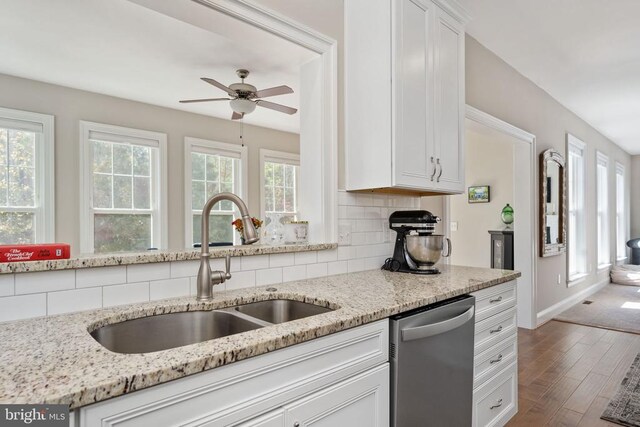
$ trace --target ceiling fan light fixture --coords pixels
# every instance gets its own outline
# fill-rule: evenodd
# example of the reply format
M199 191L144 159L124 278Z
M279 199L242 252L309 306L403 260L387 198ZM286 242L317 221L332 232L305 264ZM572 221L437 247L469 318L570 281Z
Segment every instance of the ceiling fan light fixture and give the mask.
M230 105L233 111L240 113L248 114L254 111L256 107L256 103L248 99L237 98L230 101Z

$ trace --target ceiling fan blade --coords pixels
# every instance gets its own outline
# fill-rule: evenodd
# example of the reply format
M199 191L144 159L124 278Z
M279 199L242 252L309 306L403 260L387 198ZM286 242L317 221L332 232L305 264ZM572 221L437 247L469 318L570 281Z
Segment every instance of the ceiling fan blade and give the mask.
M267 101L261 100L257 100L256 102L259 106L292 115L296 113L297 109L279 104Z
M285 85L274 87L257 91L255 94L257 98L263 98L280 95L293 93L293 89Z
M182 103L191 103L204 102L217 101L230 100L230 98L210 98L206 99L199 99L181 100L178 102Z
M230 95L231 96L235 97L238 95L235 91L228 87L220 83L215 80L210 78L202 77L201 79L206 82L224 91Z
M243 118L244 114L245 113L239 113L234 111L231 118L233 120L238 120Z

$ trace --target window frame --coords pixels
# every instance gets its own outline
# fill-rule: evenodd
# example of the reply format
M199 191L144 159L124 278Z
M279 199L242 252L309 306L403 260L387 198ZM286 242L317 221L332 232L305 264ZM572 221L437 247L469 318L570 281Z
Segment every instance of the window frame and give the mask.
M158 158L154 163L158 173L151 172L151 189L153 196L150 210L153 219L152 234L153 246L158 249L166 249L168 245L168 200L167 147L167 135L163 133L94 122L80 121L80 211L80 245L81 253L95 253L94 242L94 234L95 230L94 219L95 211L92 207L93 189L93 172L91 166L91 133L111 135L104 141L117 143L122 141L133 140L141 141L137 145L153 147L158 149ZM118 213L116 209L111 209L109 213Z
M596 263L598 270L602 270L611 266L611 241L610 218L609 189L609 159L607 155L600 151L596 151L596 241ZM598 232L598 223L601 212L601 201L604 200L605 207L604 212L605 216L602 220L603 225L602 230L604 234L601 237ZM605 192L604 197L601 193L600 176L600 168L604 168L604 174L603 176L605 181L604 186ZM608 253L606 262L601 262L601 253ZM601 248L603 242L607 247Z
M573 286L588 274L587 241L586 212L586 143L573 135L567 133L567 184L568 194L567 201L568 225L569 237L567 247L567 267L568 287ZM580 201L581 208L572 209L573 189L571 185L570 177L572 173L572 152L580 158L581 168L578 179L579 187L578 197ZM572 239L571 232L571 217L576 210L580 211L576 215L576 227L578 231L577 239L583 246L579 248L573 248L571 244ZM571 270L571 266L570 259L574 250L579 250L578 259L578 266L575 272Z
M626 207L626 198L625 194L626 190L625 173L625 168L623 164L617 161L615 162L616 190L616 261L623 261L627 259L626 240L627 242ZM620 182L622 185L622 190L620 187ZM621 254L620 249L622 249L622 257Z
M228 154L232 153L239 156L239 162L240 166L237 176L239 180L238 187L241 190L236 194L247 203L248 191L248 147L244 145L223 142L192 137L188 136L184 138L184 178L185 200L184 204L185 220L185 234L184 247L188 249L193 249L193 216L194 212L192 208L192 175L191 154L194 152L229 157ZM234 245L239 242L239 235L234 232ZM238 212L236 207L234 207L234 218ZM211 214L215 214L214 210Z
M55 119L53 115L32 112L8 108L0 107L0 118L9 121L23 122L41 127L42 131L36 133L36 197L36 208L14 208L8 207L0 208L1 211L28 212L35 212L35 229L34 243L44 243L55 242Z
M265 198L265 175L264 171L266 162L279 163L298 166L298 169L295 177L296 181L296 216L299 216L300 212L300 154L274 150L266 149L260 149L260 214L262 219L266 219Z

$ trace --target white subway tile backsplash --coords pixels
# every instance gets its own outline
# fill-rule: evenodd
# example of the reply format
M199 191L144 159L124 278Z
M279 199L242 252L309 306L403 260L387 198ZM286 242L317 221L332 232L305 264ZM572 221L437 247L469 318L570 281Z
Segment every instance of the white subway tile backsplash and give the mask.
M318 251L317 254L317 262L321 263L323 262L327 262L336 261L338 258L338 250L336 249L331 250Z
M268 268L269 266L269 255L257 255L253 256L248 256L242 257L241 263L242 267L242 270L254 270Z
M283 269L279 267L274 268L259 270L256 271L256 285L261 286L273 284L282 283L283 279Z
M189 277L196 276L198 272L200 264L200 260L190 260L186 261L175 261L170 263L170 278L176 278Z
M295 253L295 263L296 265L305 264L309 264L316 263L317 261L317 252L315 251L311 251L309 252L301 252Z
M102 290L99 286L83 289L75 289L71 290L47 293L47 314L52 315L79 311L95 309L102 307Z
M0 275L0 321L25 318L140 302L186 295L196 296L196 277L199 266L199 260L82 269L50 272L7 274ZM416 209L419 205L419 198L378 194L349 193L341 190L338 194L338 218L339 232L348 231L348 239L341 237L339 247L334 250L239 257L231 258L232 278L224 284L215 287L214 292L278 283L379 268L387 257L392 256L395 237L395 232L388 229L388 215L395 210ZM224 270L224 258L210 259L210 265L213 270Z
M306 275L307 265L296 265L298 266L284 267L283 270L283 282L287 282L292 281L305 279Z
M237 272L233 273L231 278L225 282L226 290L246 288L255 287L256 283L256 271L252 270L253 271L245 271Z
M122 284L127 282L127 266L114 266L112 267L105 267L81 269L76 271L76 288L94 287L117 284Z
M364 217L370 219L380 219L381 217L381 209L378 207L365 207L364 210Z
M364 263L363 259L350 259L352 260L348 260L348 272L350 273L364 271Z
M357 203L357 195L353 193L351 193L344 191L339 191L338 194L338 204L341 205L356 205Z
M15 275L15 294L27 294L36 293L57 291L75 288L75 270L63 270L59 271L21 273Z
M344 219L364 219L365 215L365 208L360 206L348 206L347 209L347 218Z
M13 296L0 298L0 322L43 316L47 315L47 297L45 293L41 293L37 294Z
M14 274L5 274L0 276L0 297L9 296L14 295L15 291L14 286Z
M149 282L142 282L138 283L132 283L117 285L106 286L102 288L103 292L103 306L107 307L126 304L145 302L149 301Z
M307 278L323 277L328 275L328 267L327 263L317 263L315 264L311 264L307 265Z
M356 251L355 247L351 246L345 246L343 247L338 247L338 260L346 260L351 259L356 257Z
M294 253L283 253L281 254L275 254L269 255L269 267L280 267L291 266L295 264Z
M190 286L188 277L184 277L182 278L177 278L154 281L150 282L150 300L155 300L167 298L186 296L190 295Z
M348 271L348 261L337 261L333 262L329 262L328 265L328 275L333 275L347 273Z
M154 263L150 264L128 265L127 268L127 283L134 283L146 281L168 279L171 277L171 269L169 261L164 263Z

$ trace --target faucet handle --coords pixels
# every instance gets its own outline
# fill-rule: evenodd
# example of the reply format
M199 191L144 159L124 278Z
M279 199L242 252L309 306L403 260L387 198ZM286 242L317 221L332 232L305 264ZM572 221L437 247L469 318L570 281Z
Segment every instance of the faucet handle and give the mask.
M231 258L231 256L230 255L226 255L225 260L225 277L224 275L225 280L227 280L231 278L232 276L230 272Z

